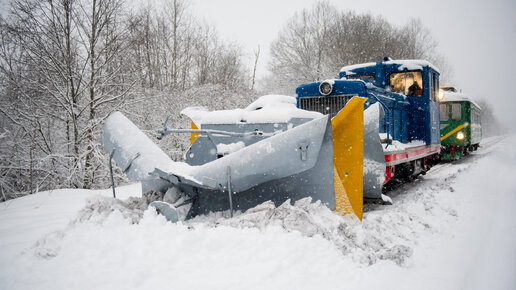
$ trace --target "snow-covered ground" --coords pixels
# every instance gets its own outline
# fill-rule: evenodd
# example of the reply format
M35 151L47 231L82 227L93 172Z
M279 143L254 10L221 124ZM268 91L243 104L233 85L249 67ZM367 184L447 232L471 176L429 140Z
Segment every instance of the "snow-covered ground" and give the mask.
M267 203L228 219L226 213L199 217L187 222L172 224L152 211L132 212L111 199L112 191L60 190L35 194L0 204L0 289L292 289L516 289L516 135L486 139L479 151L458 162L438 165L414 183L404 185L392 192L394 206L369 206L362 223L352 219L335 215L322 205L305 200L276 207ZM116 189L120 198L142 195L137 184Z

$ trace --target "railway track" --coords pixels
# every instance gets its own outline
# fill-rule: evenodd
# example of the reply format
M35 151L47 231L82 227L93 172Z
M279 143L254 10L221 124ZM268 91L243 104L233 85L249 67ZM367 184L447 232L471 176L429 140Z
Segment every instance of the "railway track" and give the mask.
M446 188L450 181L450 180L455 178L462 172L474 164L479 159L484 157L492 151L493 146L506 138L506 136L494 136L483 139L478 150L470 153L459 160L443 162L432 167L425 175L421 175L412 180L397 181L389 183L383 190L383 194L389 196L393 201L393 203L400 202L405 196L409 196L422 187L436 186ZM369 212L374 211L389 205L383 203L377 200L364 200L364 212ZM443 179L442 175L446 176Z

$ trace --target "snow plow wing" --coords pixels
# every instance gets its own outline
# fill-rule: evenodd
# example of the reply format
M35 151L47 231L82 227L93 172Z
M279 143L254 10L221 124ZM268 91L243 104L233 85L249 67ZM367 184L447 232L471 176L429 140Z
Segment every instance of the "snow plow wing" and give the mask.
M113 113L104 124L103 140L105 149L110 153L114 150L113 159L131 179L142 181L142 191L156 191L164 193L172 189L181 196L166 209L161 202L157 208L173 221L192 217L200 214L231 209L242 211L269 200L278 205L288 200L294 201L307 197L320 201L341 215L352 214L362 219L364 131L364 98L354 98L330 121L328 116L295 108L295 98L283 96L264 96L244 110L220 113L216 111L196 123L200 129L178 130L163 128L160 132L162 137L172 133L191 133L197 135L185 156L185 162L174 162L127 119L120 113ZM186 216L178 217L174 212L184 205L189 207ZM271 120L256 117L263 115L269 116ZM230 113L237 114L234 122Z

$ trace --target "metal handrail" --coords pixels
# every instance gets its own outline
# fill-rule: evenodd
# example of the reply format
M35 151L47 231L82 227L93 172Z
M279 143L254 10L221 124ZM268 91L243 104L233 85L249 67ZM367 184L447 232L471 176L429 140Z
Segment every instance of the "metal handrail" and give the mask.
M273 136L275 133L265 133L260 130L256 130L248 132L244 132L242 133L226 131L209 129L171 129L167 128L167 123L169 118L167 117L165 121L162 129L158 130L159 135L157 137L158 140L160 140L164 137L171 134L176 133L198 133L207 135L208 139L212 142L215 147L217 146L214 139L213 140L213 135L218 135L236 137L254 137L269 136Z

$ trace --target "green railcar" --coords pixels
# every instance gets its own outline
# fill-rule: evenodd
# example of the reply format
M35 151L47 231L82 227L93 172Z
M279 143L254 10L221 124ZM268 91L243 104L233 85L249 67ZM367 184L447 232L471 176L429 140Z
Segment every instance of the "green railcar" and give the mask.
M441 160L457 160L471 151L477 150L482 137L481 112L481 108L474 102L462 94L457 92L454 88L443 88L443 97L440 104L440 122L441 144Z

